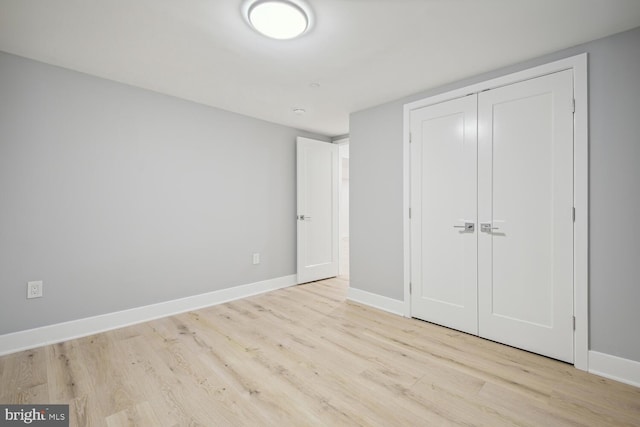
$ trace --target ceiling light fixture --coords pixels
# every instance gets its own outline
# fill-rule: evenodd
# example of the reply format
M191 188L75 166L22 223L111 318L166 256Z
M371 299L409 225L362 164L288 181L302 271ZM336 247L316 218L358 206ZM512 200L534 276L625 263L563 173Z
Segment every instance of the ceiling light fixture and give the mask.
M285 0L257 0L248 8L247 15L248 20L252 27L262 34L268 37L281 40L293 39L303 34L310 27L310 14L296 2Z

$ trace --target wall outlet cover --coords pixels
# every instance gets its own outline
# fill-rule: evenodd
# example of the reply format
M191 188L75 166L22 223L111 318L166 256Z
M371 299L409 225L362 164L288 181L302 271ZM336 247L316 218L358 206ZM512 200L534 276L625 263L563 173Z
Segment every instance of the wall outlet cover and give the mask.
M29 299L43 297L43 282L41 281L32 281L27 283L27 299Z

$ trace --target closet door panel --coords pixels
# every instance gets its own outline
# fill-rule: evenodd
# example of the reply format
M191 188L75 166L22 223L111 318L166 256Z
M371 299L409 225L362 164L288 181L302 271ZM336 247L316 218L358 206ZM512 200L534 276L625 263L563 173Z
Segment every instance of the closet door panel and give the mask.
M412 216L411 220L412 286L411 310L413 316L466 332L477 334L477 234L476 230L477 202L476 172L477 156L476 112L477 96L473 95L416 110L411 114L411 200Z
M479 334L484 337L569 362L573 362L573 158L572 71L565 71L480 93L478 103L479 137L478 190L480 231L479 236Z

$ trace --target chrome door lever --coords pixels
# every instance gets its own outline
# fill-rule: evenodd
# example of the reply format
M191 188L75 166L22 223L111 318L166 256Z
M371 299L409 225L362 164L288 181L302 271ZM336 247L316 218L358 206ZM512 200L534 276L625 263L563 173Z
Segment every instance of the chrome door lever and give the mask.
M460 228L465 230L463 231L467 231L472 232L475 230L475 224L472 222L465 222L464 225L453 225L454 228Z
M485 232L489 233L493 231L494 230L499 230L499 227L493 227L491 223L481 223L480 226L481 232Z

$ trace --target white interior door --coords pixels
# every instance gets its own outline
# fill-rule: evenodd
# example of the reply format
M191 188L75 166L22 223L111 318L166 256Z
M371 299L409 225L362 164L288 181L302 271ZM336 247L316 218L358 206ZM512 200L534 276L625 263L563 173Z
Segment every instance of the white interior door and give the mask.
M411 311L413 316L477 335L477 283L476 186L477 142L476 131L476 119L477 95L466 97L416 110L411 114L411 267L411 280L412 286Z
M479 330L480 336L573 363L573 96L572 71L568 70L480 93L478 98L479 150L478 198L480 227L479 240Z
M297 270L298 284L338 276L338 271L338 156L338 146L327 142L298 137L297 142Z
M572 70L567 70L415 110L410 114L411 200L411 310L412 316L568 362L573 362L573 94Z

